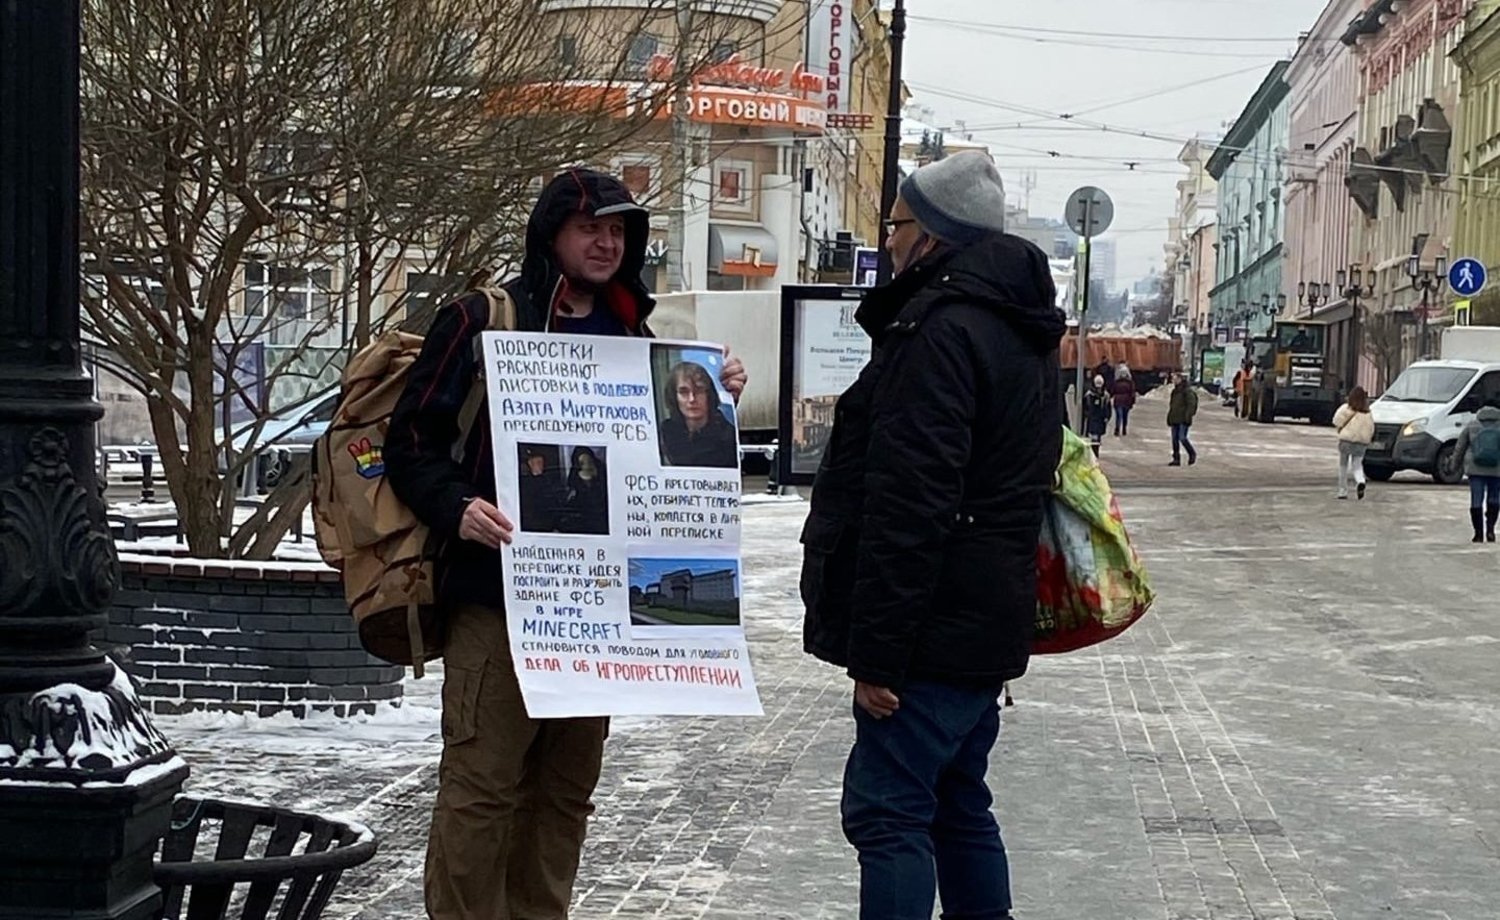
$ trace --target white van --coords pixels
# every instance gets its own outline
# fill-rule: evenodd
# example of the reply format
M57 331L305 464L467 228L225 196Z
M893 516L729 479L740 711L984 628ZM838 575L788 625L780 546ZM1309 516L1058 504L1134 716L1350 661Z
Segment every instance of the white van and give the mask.
M1372 479L1383 482L1401 470L1416 470L1432 476L1438 483L1453 484L1463 480L1462 458L1455 455L1457 438L1479 409L1487 405L1500 407L1500 327L1455 327L1444 331L1440 359L1414 363L1403 372L1371 407L1377 436L1366 454L1365 472Z

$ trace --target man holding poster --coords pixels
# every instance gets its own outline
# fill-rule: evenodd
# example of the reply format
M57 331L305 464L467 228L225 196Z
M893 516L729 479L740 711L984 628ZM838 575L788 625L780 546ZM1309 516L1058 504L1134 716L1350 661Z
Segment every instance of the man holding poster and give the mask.
M963 153L919 169L904 182L888 223L895 279L867 295L856 316L876 346L871 360L838 402L833 431L814 485L801 582L807 651L846 670L853 682L855 740L845 774L841 813L846 836L860 854L862 920L929 920L940 888L944 916L999 920L1010 917L1009 867L985 777L1000 727L998 699L1004 683L1025 673L1036 610L1036 555L1044 504L1061 452L1058 346L1065 328L1044 252L1003 230L1005 195L994 163L983 153Z
M435 920L566 918L609 724L605 718L532 719L521 696L507 628L502 548L515 539L517 517L525 521L519 482L521 469L553 480L532 494L532 519L551 532L607 529L612 456L598 444L528 443L497 462L488 411L481 411L466 443L460 444L460 413L480 373L479 337L489 319L485 296L474 293L443 309L433 324L392 418L384 451L388 480L396 494L444 542L436 578L447 629L442 724L444 747L427 857L425 892L428 915ZM650 336L645 323L655 303L640 280L649 234L648 216L617 179L588 170L570 168L545 187L528 224L522 273L504 288L516 303L519 328L540 343L556 339L538 332L612 339ZM725 359L720 379L727 393L736 399L747 381L742 364ZM516 486L508 505L497 501L497 465ZM526 389L539 392L546 382L528 376L511 382L519 400ZM536 496L548 503L536 514Z

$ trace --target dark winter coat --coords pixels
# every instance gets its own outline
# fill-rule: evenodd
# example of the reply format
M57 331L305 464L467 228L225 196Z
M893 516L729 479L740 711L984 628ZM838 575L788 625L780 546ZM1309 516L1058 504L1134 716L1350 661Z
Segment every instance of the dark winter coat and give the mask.
M445 544L438 566L439 595L445 603L471 602L498 608L504 605L499 552L457 537L466 503L476 497L496 501L496 479L487 405L481 412L458 461L453 456L460 410L479 374L475 341L489 320L486 297L476 292L440 310L392 416L384 452L388 480L395 493ZM516 303L520 331L551 332L565 282L551 255L552 241L570 213L592 213L631 204L630 194L618 180L588 170L569 170L552 181L541 195L528 223L525 256L520 276L504 286ZM655 304L640 280L649 238L649 219L644 211L626 211L625 255L614 281L601 295L602 306L612 311L628 334L649 335L645 322ZM515 522L518 509L501 509Z
M1086 392L1084 402L1084 411L1086 432L1091 435L1104 435L1107 430L1111 414L1111 398L1109 392L1101 387L1094 387Z
M962 250L943 252L918 264L867 296L856 317L875 342L871 361L837 404L832 434L814 485L810 514L802 535L805 551L800 590L806 607L805 647L812 655L844 668L856 679L889 688L920 680L993 688L1025 672L1036 611L1036 552L1045 496L1051 487L1061 448L1058 345L1065 329L1044 252L1018 237L997 234Z
M666 465L689 467L736 468L739 464L738 440L735 428L718 407L710 409L705 426L697 432L690 432L681 416L672 415L661 422L661 442L663 461Z
M1168 425L1191 425L1198 409L1199 402L1196 392L1188 385L1184 383L1174 386L1169 397Z
M1128 377L1116 379L1110 386L1112 392L1114 407L1132 409L1137 401L1137 391L1134 381Z

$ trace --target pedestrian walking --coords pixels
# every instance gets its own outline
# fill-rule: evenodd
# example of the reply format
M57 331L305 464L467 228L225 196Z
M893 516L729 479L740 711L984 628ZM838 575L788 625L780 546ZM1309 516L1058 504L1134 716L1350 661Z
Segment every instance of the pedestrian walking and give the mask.
M462 409L478 374L475 337L489 324L489 299L477 292L440 310L393 413L384 452L388 480L397 497L426 524L445 548L437 561L438 602L447 631L442 706L443 749L427 853L424 894L431 920L567 917L608 728L606 718L535 720L526 714L508 642L500 548L512 538L515 509L499 509L487 409L482 408L466 443L458 444ZM649 238L649 216L617 178L572 168L558 175L542 192L527 226L521 275L504 287L515 303L520 331L611 336L650 335L646 323L655 303L639 279ZM598 457L586 449L572 453L569 506L557 511L561 519L584 514L590 527L599 528L598 486L604 471ZM726 389L737 398L747 381L741 362L729 360L720 375Z
M1093 378L1093 387L1085 394L1084 405L1084 413L1087 433L1093 452L1097 458L1101 453L1102 441L1108 429L1112 406L1112 398L1105 384L1105 376L1098 375Z
M1181 466L1181 453L1184 448L1188 455L1188 466L1195 465L1197 458L1197 452L1190 439L1190 430L1198 408L1198 395L1188 383L1185 375L1178 373L1173 376L1174 385L1169 397L1168 425L1171 431L1173 456L1169 466Z
M1249 381L1249 375L1248 364L1243 364L1235 373L1232 383L1232 393L1235 418L1241 418L1245 395L1248 391Z
M1352 477L1356 483L1357 497L1362 500L1366 496L1367 482L1363 464L1367 449L1374 439L1375 425L1370 409L1368 394L1362 387L1355 387L1350 393L1345 404L1338 409L1333 418L1333 424L1337 431L1339 444L1339 469L1337 498L1343 500L1348 499L1348 481Z
M815 481L803 542L802 597L806 605L805 647L812 655L847 670L854 683L855 742L846 767L841 811L844 834L859 853L861 920L929 920L939 892L944 916L1004 920L1011 909L1009 866L986 780L990 752L999 735L1002 686L1026 671L1037 600L1036 554L1044 507L1062 451L1058 347L1065 329L1045 253L1030 242L1002 232L1005 198L1000 176L988 155L969 151L920 168L905 180L888 222L895 280L867 295L855 316L874 341L872 358L839 402L833 433Z
M1500 515L1500 408L1485 405L1461 433L1456 448L1457 455L1463 459L1471 490L1470 511L1474 543L1496 542L1496 525Z
M1128 436L1129 417L1137 401L1137 391L1131 371L1127 365L1122 364L1117 370L1115 379L1111 386L1115 420L1114 431L1115 436L1120 437Z

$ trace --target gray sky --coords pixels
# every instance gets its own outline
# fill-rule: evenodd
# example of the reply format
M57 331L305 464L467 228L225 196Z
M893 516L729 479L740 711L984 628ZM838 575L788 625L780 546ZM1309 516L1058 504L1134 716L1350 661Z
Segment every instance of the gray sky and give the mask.
M1013 201L1025 200L1023 174L1034 170L1037 187L1029 193L1032 213L1061 216L1066 195L1080 185L1096 185L1109 192L1117 208L1111 235L1119 242L1118 285L1125 286L1162 265L1167 222L1175 206L1176 182L1187 173L1174 159L1190 135L1219 133L1237 116L1274 61L1291 55L1299 32L1309 30L1324 7L1322 0L906 0L910 18L904 74L914 101L934 109L940 125L965 120L977 139L990 145ZM1108 131L1048 117L1067 113L1120 131ZM1130 135L1132 129L1170 139L1159 140ZM1158 40L1129 37L1141 35L1178 37ZM1183 41L1181 37L1207 37L1218 41ZM1139 162L1133 174L1124 163ZM1082 35L1036 30L1068 30Z

